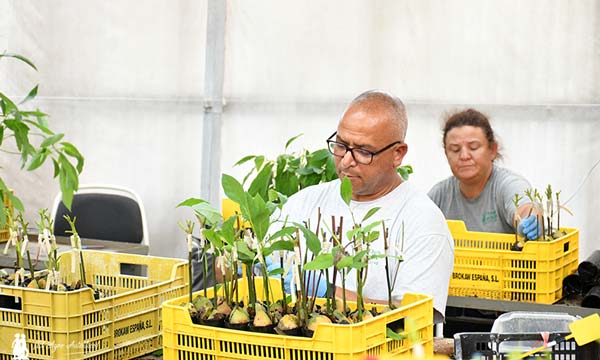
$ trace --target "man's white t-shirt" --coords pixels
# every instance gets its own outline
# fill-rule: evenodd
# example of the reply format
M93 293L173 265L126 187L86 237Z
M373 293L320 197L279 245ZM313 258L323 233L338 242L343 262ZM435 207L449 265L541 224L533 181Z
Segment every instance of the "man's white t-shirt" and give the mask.
M366 220L363 226L382 219L389 230L388 243L392 246L403 249L403 258L392 294L395 301L399 301L406 292L422 293L432 295L434 300L434 307L437 312L435 322L442 322L445 311L450 277L453 269L454 253L453 241L444 217L439 209L426 194L419 191L409 182L404 182L392 191L379 199L363 202L351 201L349 208L343 201L340 194L341 180L336 180L306 188L290 197L282 210L280 219L300 223L309 221L311 230L315 230L320 209L322 222L326 222L328 227L321 224L320 228L326 230L331 227L331 217L335 217L337 227L342 216L344 233L351 229L353 221L351 211L356 222L360 222L369 210L376 207L380 208L373 216ZM367 279L362 295L371 299L388 301L385 262L385 258L369 260ZM380 238L371 243L371 252L384 254L384 243L379 226ZM346 276L346 286L348 290L356 291L356 275L353 271ZM395 270L395 260L391 259L390 267ZM402 230L404 226L404 239L402 242Z

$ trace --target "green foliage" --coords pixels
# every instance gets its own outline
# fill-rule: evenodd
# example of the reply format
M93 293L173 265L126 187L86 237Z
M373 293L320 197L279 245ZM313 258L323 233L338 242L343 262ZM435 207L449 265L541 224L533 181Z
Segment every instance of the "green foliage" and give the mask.
M404 180L408 180L409 179L409 175L413 173L413 169L411 165L402 165L396 169L397 171Z
M176 206L179 207L191 207L195 215L199 220L201 222L201 226L207 225L213 227L221 221L221 214L219 210L206 201L201 199L193 198L188 198Z
M349 206L352 198L352 184L350 180L346 177L344 177L341 183L340 194L344 202Z
M242 185L249 183L248 192L253 195L259 194L263 199L273 200L273 195L269 192L276 191L284 202L287 197L306 187L333 180L338 178L333 157L327 149L321 149L311 152L305 149L296 153L287 153L288 147L303 134L299 134L289 139L286 143L284 153L279 155L275 160L269 160L263 155L248 155L239 160L234 166L238 166L252 161L253 165L242 181ZM397 168L398 172L404 180L408 180L409 175L413 173L412 165L404 165Z
M306 150L296 153L287 153L288 147L303 134L300 134L288 140L285 147L286 152L280 155L274 160L267 160L264 155L250 155L241 159L235 164L236 166L253 161L253 166L243 179L242 184L250 183L248 192L253 195L259 194L264 199L268 199L268 190L273 190L285 196L289 196L306 187L320 183L330 181L337 178L333 157L325 148L312 152Z
M21 110L20 106L30 101L36 97L39 85L35 85L18 105L0 90L0 151L20 155L21 168L31 172L43 165L49 157L54 165L54 178L58 177L62 196L63 203L70 209L74 192L78 189L79 181L79 174L83 171L84 159L76 147L70 143L63 140L64 134L56 134L49 128L46 114L38 110L32 111ZM19 198L11 193L4 181L0 177L0 195L7 197L18 211L24 211L23 205ZM16 59L28 65L35 70L38 70L31 61L19 54L0 53L0 60L9 59ZM5 149L9 146L12 150L12 145L8 145L5 140L13 139L17 152ZM4 226L6 222L5 213L0 211L0 226ZM30 141L35 137L36 141Z

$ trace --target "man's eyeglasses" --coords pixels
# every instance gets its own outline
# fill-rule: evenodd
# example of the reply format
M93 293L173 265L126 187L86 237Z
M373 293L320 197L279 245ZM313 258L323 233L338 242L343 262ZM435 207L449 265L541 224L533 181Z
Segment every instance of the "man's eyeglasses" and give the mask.
M338 132L334 132L326 141L328 145L328 149L330 153L337 157L343 157L349 151L357 163L365 165L369 165L373 161L373 157L389 149L397 144L401 144L403 141L396 141L386 146L379 150L374 152L366 150L366 149L350 147L343 143L332 140L332 139Z

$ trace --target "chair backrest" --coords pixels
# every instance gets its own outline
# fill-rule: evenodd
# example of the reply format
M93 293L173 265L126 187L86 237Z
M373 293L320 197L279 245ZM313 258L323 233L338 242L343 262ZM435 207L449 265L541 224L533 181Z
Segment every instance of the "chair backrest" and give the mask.
M69 236L65 231L71 228L62 215L68 214L72 219L75 215L77 219L75 224L77 231L82 238L88 238L123 242L138 243L149 245L149 240L145 212L141 199L134 191L120 186L104 185L81 185L74 195L70 212L61 201L62 193L57 194L52 208L51 215L54 220L54 231L55 235Z

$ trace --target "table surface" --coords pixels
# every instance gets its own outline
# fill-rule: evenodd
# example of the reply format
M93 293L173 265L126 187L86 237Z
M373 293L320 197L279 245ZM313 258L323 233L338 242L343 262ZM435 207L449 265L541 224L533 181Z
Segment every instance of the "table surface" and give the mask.
M141 255L148 255L149 249L147 245L136 243L119 242L104 240L82 238L82 249L103 251L119 253L125 253ZM4 255L0 250L0 268L13 268L16 261L16 255L14 247L9 249L8 254ZM68 237L58 236L56 238L59 253L71 250L70 240ZM36 240L30 242L28 247L33 261L38 251L37 235L29 237ZM43 261L47 260L47 254L42 251L40 255L38 265L36 269L44 267ZM5 244L3 241L0 245L1 250L4 250Z
M566 304L544 304L496 300L487 299L472 297L448 296L447 305L453 307L506 312L513 311L546 312L552 312L567 313L571 315L577 315L583 317L600 312L600 309L590 308L586 308L574 305Z

